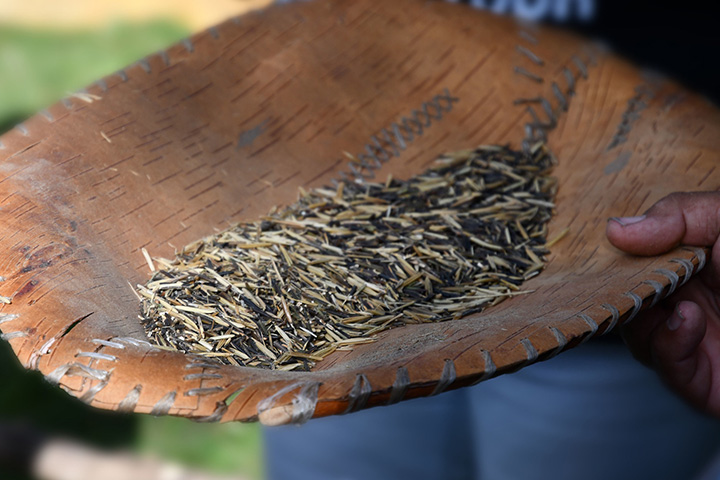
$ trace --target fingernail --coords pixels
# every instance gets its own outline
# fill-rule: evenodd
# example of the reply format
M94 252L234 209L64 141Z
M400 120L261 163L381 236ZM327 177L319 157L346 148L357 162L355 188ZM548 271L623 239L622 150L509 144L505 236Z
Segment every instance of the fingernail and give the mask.
M642 216L626 217L612 217L608 220L614 221L624 227L630 225L643 221L646 217L646 215L640 215Z
M667 320L667 325L670 330L673 331L677 330L685 319L679 310L679 306L678 308L677 305L673 312Z

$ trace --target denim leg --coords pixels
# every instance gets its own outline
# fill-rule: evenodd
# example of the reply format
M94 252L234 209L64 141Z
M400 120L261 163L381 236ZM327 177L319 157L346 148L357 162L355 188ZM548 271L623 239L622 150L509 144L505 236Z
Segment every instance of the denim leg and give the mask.
M473 477L472 446L467 421L467 401L463 389L434 397L411 400L387 407L379 407L343 416L315 419L302 426L273 427L264 429L267 479L272 480L302 479L323 480L374 480L411 478L415 480L466 479Z
M548 478L555 480L632 479L689 479L701 472L720 445L720 423L693 410L664 386L654 372L636 362L621 343L592 342L548 361L531 366L514 374L498 377L469 390L473 428L477 436L475 462L481 480L502 480Z

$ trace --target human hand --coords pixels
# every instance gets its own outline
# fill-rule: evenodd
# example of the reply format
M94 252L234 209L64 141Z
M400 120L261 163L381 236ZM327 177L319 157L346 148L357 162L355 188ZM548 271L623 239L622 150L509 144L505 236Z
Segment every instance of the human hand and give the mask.
M608 221L606 232L609 241L618 248L630 254L649 256L663 253L681 244L694 246L711 247L712 251L705 268L672 295L656 306L641 313L622 330L626 342L637 359L655 369L670 387L695 406L715 416L720 416L720 192L676 193L661 199L641 217L613 218Z

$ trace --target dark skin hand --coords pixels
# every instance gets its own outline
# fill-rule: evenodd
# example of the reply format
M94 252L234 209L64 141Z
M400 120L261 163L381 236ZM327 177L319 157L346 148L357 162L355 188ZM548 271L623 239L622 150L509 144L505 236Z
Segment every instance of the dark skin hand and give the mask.
M606 232L609 241L618 248L630 254L649 256L664 253L681 244L711 248L711 253L703 270L656 307L643 312L623 329L623 337L637 359L655 369L669 386L689 402L707 413L720 417L720 192L673 194L660 200L641 217L613 218L608 221Z

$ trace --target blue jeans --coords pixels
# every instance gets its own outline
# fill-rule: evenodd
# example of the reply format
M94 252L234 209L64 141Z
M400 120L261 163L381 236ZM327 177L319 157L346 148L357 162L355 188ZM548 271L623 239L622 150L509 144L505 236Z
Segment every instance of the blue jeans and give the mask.
M720 446L720 422L695 412L665 388L654 373L635 361L621 343L591 342L553 359L472 387L446 393L436 397L412 400L388 407L379 407L345 416L316 419L302 426L265 428L266 471L270 480L299 479L467 479L502 480L551 478L555 480L630 479L691 479L702 472Z

